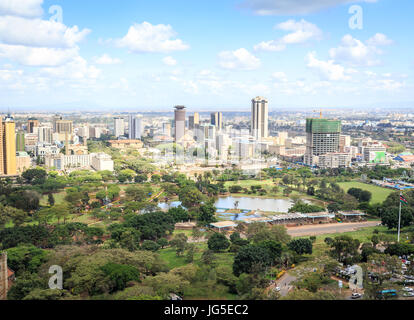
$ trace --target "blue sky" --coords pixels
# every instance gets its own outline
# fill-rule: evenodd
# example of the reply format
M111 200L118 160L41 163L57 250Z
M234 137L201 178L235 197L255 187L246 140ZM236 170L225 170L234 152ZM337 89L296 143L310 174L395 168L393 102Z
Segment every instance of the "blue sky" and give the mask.
M248 110L251 98L260 95L268 97L271 111L296 107L313 109L338 107L414 107L414 62L412 37L414 4L409 0L364 0L360 1L338 0L234 0L230 1L204 0L99 1L95 0L11 0L0 3L0 108L19 110L69 110L147 111L168 109L177 104L183 104L193 110ZM353 4L362 9L363 29L350 29L349 20L353 15L348 12ZM52 5L62 8L62 21L48 10Z

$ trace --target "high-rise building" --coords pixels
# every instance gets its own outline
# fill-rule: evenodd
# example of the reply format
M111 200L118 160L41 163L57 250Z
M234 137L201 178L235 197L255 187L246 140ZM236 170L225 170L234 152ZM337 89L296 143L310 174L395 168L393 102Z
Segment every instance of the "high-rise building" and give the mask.
M163 123L162 127L162 131L163 135L170 137L171 137L171 124L170 122L166 122L164 123Z
M39 120L32 118L31 117L28 121L28 125L27 130L28 133L36 133L34 132L36 127L39 127Z
M56 120L55 125L55 132L56 132L63 135L67 133L70 135L72 135L73 131L73 121L71 120L67 120L59 119L61 120Z
M195 112L193 116L189 116L189 129L192 130L198 126L200 124L200 120L199 113Z
M53 141L53 135L52 128L50 127L39 127L38 130L38 142L45 143L52 143ZM22 150L17 150L20 151Z
M124 135L125 133L125 126L124 119L119 117L115 117L117 118L114 118L114 136L117 138Z
M143 131L142 122L142 115L131 114L130 116L129 114L129 134L128 136L130 140L137 140L141 139L142 131Z
M211 113L211 124L215 126L219 132L222 128L222 124L223 118L222 112L213 112L215 113Z
M24 152L25 150L25 132L23 131L18 131L16 134L16 151L19 152Z
M268 138L268 100L262 97L257 97L252 100L252 104L251 135L259 140L263 138Z
M13 119L9 116L3 121L0 120L1 128L0 141L1 141L0 164L0 174L5 175L17 175L16 162L16 142L15 123Z
M174 130L175 136L174 134L175 139L175 143L181 140L181 138L183 138L185 134L185 127L186 111L185 106L176 106L175 109Z
M307 138L306 143L305 164L313 166L318 164L319 156L329 153L339 153L339 146L341 130L341 121L337 120L319 119L313 118L306 120L306 130Z

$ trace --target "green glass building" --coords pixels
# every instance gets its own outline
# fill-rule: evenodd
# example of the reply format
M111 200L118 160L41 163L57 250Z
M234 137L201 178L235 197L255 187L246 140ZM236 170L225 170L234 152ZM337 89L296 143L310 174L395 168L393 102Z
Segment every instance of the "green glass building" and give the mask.
M24 152L25 150L25 132L23 131L18 131L16 134L16 152Z

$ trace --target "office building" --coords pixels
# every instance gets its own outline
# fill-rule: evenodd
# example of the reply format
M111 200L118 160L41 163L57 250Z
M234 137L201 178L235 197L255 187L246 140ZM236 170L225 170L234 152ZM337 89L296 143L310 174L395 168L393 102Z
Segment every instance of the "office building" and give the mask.
M215 113L211 113L211 124L215 126L218 131L222 130L223 118L222 112L213 112Z
M186 111L185 106L176 106L175 108L174 129L174 134L175 142L179 142L184 136L185 135L185 131Z
M97 171L109 171L113 172L114 170L114 162L111 157L111 156L105 153L98 153L94 154L91 154L91 167Z
M200 123L200 118L199 113L195 112L194 115L190 116L189 117L189 129L192 130L196 128Z
M252 100L251 123L251 135L258 140L262 140L260 139L268 137L268 100L264 98L260 97L256 97L256 98Z
M16 134L16 150L17 152L22 151L22 152L25 151L25 132L23 131L18 131Z
M28 121L27 132L30 133L35 133L35 128L39 127L39 121L37 119L31 118Z
M163 122L162 129L162 134L168 137L171 137L171 123L169 122L165 122L164 124Z
M341 121L337 120L332 120L311 118L306 120L306 135L307 133L306 143L305 164L312 166L317 165L319 160L318 156L330 153L339 153L339 145L341 130Z
M52 128L50 127L39 127L38 130L38 142L43 143L47 143L51 144L53 141L53 135Z
M27 152L17 152L16 155L16 169L18 174L20 174L22 173L31 167L31 158L28 154Z
M114 136L117 138L124 136L125 132L125 126L124 119L119 117L115 117L117 118L114 118Z
M129 132L128 136L130 140L134 140L141 139L142 134L143 130L142 123L142 115L130 114L132 115L129 115Z
M0 175L17 175L16 160L16 142L15 123L12 117L8 116L3 122L0 118L1 129L0 138L2 148L0 154Z

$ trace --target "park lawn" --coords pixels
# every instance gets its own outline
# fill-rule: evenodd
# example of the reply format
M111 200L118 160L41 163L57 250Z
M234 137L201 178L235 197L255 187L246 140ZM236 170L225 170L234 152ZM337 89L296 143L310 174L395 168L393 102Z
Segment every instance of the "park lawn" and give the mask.
M62 192L54 193L53 194L55 200L55 204L61 204L64 200L65 195L66 197L66 191L60 191ZM46 194L45 196L44 194L40 201L40 205L43 206L48 206L48 195Z
M274 180L269 179L260 181L261 180L254 180L250 179L250 180L229 181L225 182L225 187L227 188L234 185L238 185L242 187L243 188L249 188L252 186L260 185L265 186L273 186L276 184L272 181Z
M384 188L377 186L369 184L367 184L355 181L351 181L353 182L341 182L337 184L346 192L351 188L359 188L364 190L369 191L372 193L372 198L370 202L370 204L381 203L386 200L386 199L393 191L390 189Z
M376 226L372 227L361 228L360 230L341 233L328 234L316 235L316 240L314 244L316 246L320 245L320 244L324 243L324 239L328 237L333 238L339 236L346 235L358 240L362 243L366 242L370 242L371 236L375 234L373 232L375 229L379 231L379 234L384 234L392 236L397 242L397 230L390 230L385 226ZM406 227L401 230L401 238L403 239L409 232L413 232L411 227ZM297 237L300 238L309 238L309 236L304 237Z

